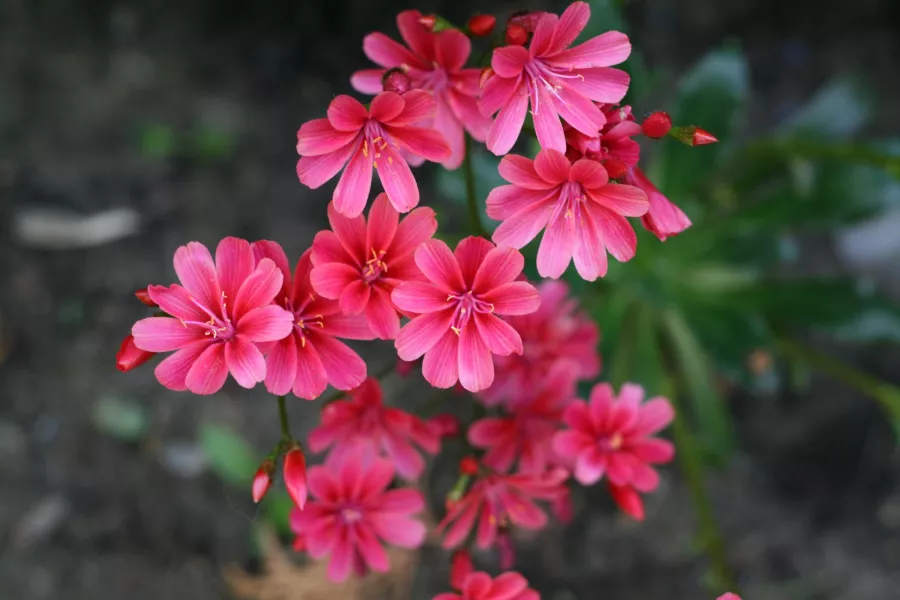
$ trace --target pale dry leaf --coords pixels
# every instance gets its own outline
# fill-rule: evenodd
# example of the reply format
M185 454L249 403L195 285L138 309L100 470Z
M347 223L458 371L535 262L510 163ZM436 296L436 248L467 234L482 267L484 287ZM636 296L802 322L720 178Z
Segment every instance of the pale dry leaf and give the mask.
M140 216L132 208L120 207L85 215L61 209L33 208L24 209L14 215L14 232L17 240L25 246L57 250L101 246L135 234L140 226Z

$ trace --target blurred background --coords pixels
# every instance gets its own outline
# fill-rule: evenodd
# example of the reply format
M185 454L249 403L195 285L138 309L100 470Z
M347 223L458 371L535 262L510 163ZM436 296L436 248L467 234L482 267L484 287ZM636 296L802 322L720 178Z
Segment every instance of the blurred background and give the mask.
M396 37L395 14L406 7L440 14L459 24L476 10L505 17L519 8L562 10L563 2L338 0L318 1L153 0L80 2L0 0L0 598L212 600L240 595L257 600L334 598L428 598L447 589L447 555L433 548L394 557L394 575L338 588L327 587L316 568L291 563L259 525L285 535L284 495L253 506L246 479L278 434L275 404L261 386L249 393L230 382L215 398L169 393L156 383L150 366L122 375L112 362L120 341L145 310L131 294L149 283L174 282L171 260L175 247L193 239L213 247L224 235L278 240L295 259L322 226L332 184L310 191L295 179L295 133L302 121L321 116L334 94L350 93L349 74L369 65L361 50L362 37L375 29ZM900 319L895 303L900 294L900 77L900 4L893 0L634 0L594 2L593 30L624 28L633 37L634 113L669 110L678 124L698 124L723 140L713 149L690 149L666 141L646 151L657 186L687 210L696 227L664 245L643 235L635 262L617 270L584 301L603 326L604 362L652 390L659 378L656 336L625 329L623 323L659 323L680 362L674 367L704 462L708 492L730 565L748 600L889 600L900 595L900 459L895 448L900 421ZM519 568L547 600L714 599L689 487L674 463L648 502L644 524L623 519L600 488L575 492L576 520L519 540ZM417 172L425 203L437 206L448 236L465 225L458 177L425 167ZM431 479L436 508L456 470L452 457L436 463ZM295 432L310 429L320 406L296 400L290 406ZM393 401L416 404L422 384L390 378ZM362 350L375 366L392 354L389 345L367 344ZM489 190L497 163L480 154L476 166Z

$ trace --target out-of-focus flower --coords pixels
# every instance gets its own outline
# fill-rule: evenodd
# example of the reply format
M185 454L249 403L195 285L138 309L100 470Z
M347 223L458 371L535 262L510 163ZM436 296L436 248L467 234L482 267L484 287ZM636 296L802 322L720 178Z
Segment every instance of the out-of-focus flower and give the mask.
M525 282L517 280L524 266L524 258L516 249L498 248L483 238L467 237L458 244L454 254L443 241L432 239L420 245L415 254L415 260L428 282L403 282L391 295L398 309L418 314L399 333L395 342L399 357L404 360L414 360L424 355L422 376L437 388L450 388L458 381L470 392L480 391L491 385L494 377L492 354L503 355L522 352L522 343L518 333L497 315L527 314L537 310L539 303L537 289Z
M452 437L458 435L460 430L460 426L459 419L452 414L443 413L428 419L427 424L435 434L442 438L445 437Z
M430 93L419 90L412 90L402 95L392 92L382 92L375 97L368 109L355 99L346 95L337 96L328 107L327 118L312 120L302 125L297 135L297 151L301 156L297 164L298 179L306 186L315 189L331 179L346 165L333 194L334 207L339 212L351 218L361 214L367 202L371 185L373 169L377 170L379 178L393 206L400 212L407 212L419 204L419 189L403 152L435 162L444 162L451 152L442 134L435 130L417 125L435 114L435 103Z
M116 355L116 363L117 369L123 372L127 372L142 365L152 358L156 353L143 350L135 345L133 334L129 334L124 338Z
M283 275L283 283L274 300L292 315L292 330L289 335L271 346L266 357L266 373L265 384L268 391L276 395L284 395L291 391L297 396L309 400L317 398L329 384L340 390L348 390L357 387L366 377L366 365L358 354L336 338L370 340L374 337L363 315L347 315L342 313L338 302L315 295L309 280L311 268L310 249L301 256L292 277L285 252L277 243L263 240L253 243L254 254L260 262L273 262Z
M674 446L667 440L651 437L670 423L674 417L674 411L669 401L659 396L643 402L644 392L640 385L625 383L616 398L609 383L601 383L592 389L589 403L577 399L567 406L564 416L568 429L555 435L553 446L560 459L568 461L574 466L574 478L584 485L592 485L605 476L614 486L630 486L641 492L653 491L659 484L659 474L649 465L669 462L674 454Z
M290 334L292 321L290 313L272 303L283 283L283 276L271 259L255 262L249 242L230 236L222 240L217 248L215 263L207 248L196 241L176 250L174 261L175 269L182 285L150 286L148 292L151 298L169 317L150 317L137 322L132 329L137 348L152 352L177 351L156 366L155 375L162 385L176 391L189 390L196 394L212 394L221 389L229 372L242 387L251 388L266 377L266 362L258 344L281 340Z
M507 45L514 46L523 46L528 42L529 33L525 28L517 24L511 23L507 25L504 36L504 40Z
M433 94L436 107L434 114L427 117L420 124L434 129L443 135L450 147L450 153L439 161L447 168L454 169L461 164L465 151L463 131L467 131L475 140L484 141L490 124L490 118L483 116L479 110L476 99L479 93L479 68L464 68L471 51L471 42L465 34L455 28L436 32L422 23L422 14L415 10L408 10L400 13L397 18L398 29L406 47L381 33L371 33L364 39L363 48L369 59L383 68L358 71L351 77L351 85L362 93L375 94L382 90L382 76L386 69L401 68L409 77L413 87Z
M626 172L625 182L641 189L647 194L649 201L649 209L646 214L641 217L641 221L644 227L662 241L681 232L690 227L692 223L685 213L677 206L666 198L638 167L632 167Z
M432 600L539 600L540 596L536 591L528 587L528 582L523 576L516 572L506 572L493 579L485 572L472 572L458 589L459 593L443 593L436 596Z
M381 455L390 458L400 476L410 480L419 477L424 467L424 462L415 446L431 454L438 453L441 439L418 417L397 408L391 408L384 405L381 387L376 379L368 378L357 388L348 393L348 399L331 402L323 412L321 424L309 434L309 447L316 453L330 448L329 460L343 461L346 456L355 455L371 459Z
M637 237L626 217L642 216L647 212L649 205L646 193L634 186L610 183L606 170L597 161L581 159L572 164L563 153L545 148L533 160L512 154L503 158L499 168L501 176L512 184L496 187L487 197L487 215L502 222L493 233L493 240L499 245L521 249L545 229L537 254L537 269L542 277L559 278L572 261L582 279L592 281L605 275L608 267L607 252L621 262L629 260L635 255Z
M574 370L577 380L593 379L599 374L601 362L598 352L599 334L597 325L579 306L577 298L569 296L569 285L562 281L546 280L537 286L541 304L536 312L526 315L508 317L507 321L520 335L523 342L523 351L522 355L494 356L495 380L491 387L481 393L481 398L490 406L503 402L513 411L517 404L527 399L533 391L540 388L544 379L557 361L566 360Z
M394 470L389 460L377 458L364 467L362 460L349 456L342 463L309 468L308 483L311 497L304 510L295 509L291 515L291 527L295 534L303 537L308 555L316 560L330 555L328 577L335 582L344 581L353 571L362 576L368 571L387 572L390 567L388 556L383 547L382 542L405 548L417 548L424 542L426 531L424 524L411 516L425 508L421 492L410 489L387 489L393 478Z
M565 152L566 142L560 118L586 135L594 135L605 123L604 114L593 102L611 103L620 101L627 91L629 80L628 73L610 67L624 61L630 53L631 46L627 36L619 32L607 32L574 47L568 48L585 27L590 17L590 8L586 2L573 2L560 17L548 13L540 17L528 48L516 44L494 49L491 65L495 74L484 85L480 99L481 112L487 115L498 113L487 135L487 146L496 155L506 154L518 138L530 102L537 138L542 148Z
M471 35L477 37L485 37L491 35L496 25L496 16L485 14L478 14L471 17L467 23L467 28Z
M302 511L306 504L308 494L306 460L303 450L299 446L295 446L285 454L283 462L283 477L287 491L293 502Z
M364 314L369 326L374 334L381 339L394 339L400 327L399 317L390 297L391 292L403 281L423 279L412 255L419 244L432 237L437 228L434 210L427 207L416 208L401 220L385 194L380 194L373 203L367 220L362 215L350 219L339 213L329 204L328 215L332 230L319 232L314 239L311 257L313 268L309 277L315 292L327 298L339 300L341 310L346 314Z
M450 583L454 589L462 589L466 579L474 572L474 568L470 553L467 549L462 548L454 551L451 558Z

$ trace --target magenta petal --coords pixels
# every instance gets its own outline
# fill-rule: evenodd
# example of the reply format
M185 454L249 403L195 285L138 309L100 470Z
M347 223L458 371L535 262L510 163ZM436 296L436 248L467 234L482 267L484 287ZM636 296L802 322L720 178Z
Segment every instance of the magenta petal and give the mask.
M430 128L409 126L399 127L388 125L385 130L401 149L430 161L439 163L447 160L450 156L450 148L448 142L440 132ZM383 167L379 163L379 168Z
M351 77L350 82L352 87L363 94L375 95L382 91L382 80L385 70L383 69L367 69L356 71Z
M362 146L356 146L344 172L341 177L334 191L333 198L333 203L335 210L349 218L354 218L361 214L367 202L371 186L373 166L374 162L372 150L364 151Z
M621 216L632 217L644 216L649 207L647 194L636 186L622 184L608 184L598 189L590 190L589 195L591 199Z
M541 302L537 289L529 283L521 281L516 281L499 286L483 296L481 299L494 305L494 314L505 315L526 315L537 311Z
M293 314L274 304L249 310L237 323L238 334L250 341L259 343L278 341L290 335L293 329Z
M379 194L371 205L366 226L365 241L365 248L377 252L386 252L391 245L398 228L399 214L393 207L385 194ZM367 255L367 259L374 258Z
M375 63L386 68L391 68L396 67L402 64L416 64L418 61L406 47L387 36L381 33L376 32L366 36L363 41L363 50L367 57Z
M321 331L325 334L340 338L358 340L371 340L375 337L367 323L364 315L351 315L335 314L329 316L326 321L324 327Z
M498 111L507 103L514 93L526 93L522 85L522 77L507 78L494 75L489 77L482 87L478 102L478 107L480 114L484 117L488 117Z
M270 304L282 289L283 279L283 274L271 259L263 258L259 262L251 275L243 281L233 301L233 306L231 312L235 321L240 322L243 316L252 309ZM226 297L226 304L230 298Z
M608 261L602 235L594 220L594 213L586 210L582 213L580 226L576 228L575 232L577 236L574 242L573 260L578 274L587 281L594 281L599 277L605 276L608 268Z
M567 268L571 260L576 235L573 226L574 219L566 218L561 215L547 227L540 244L537 257L537 266L539 274L543 277L559 278Z
M513 281L518 278L524 268L524 257L518 250L507 247L501 248L492 248L486 255L478 268L473 281L472 288L475 293L486 293L502 285Z
M356 547L362 558L367 568L375 572L382 573L387 573L390 569L390 565L387 553L378 541L368 525L364 525L356 527Z
M225 359L228 369L239 385L245 388L249 389L265 379L266 371L266 365L264 357L255 344L238 336L236 336L225 344Z
M511 45L495 49L492 55L491 63L491 67L498 76L505 78L512 78L521 74L526 64L530 59L528 52L524 47Z
M154 372L157 379L164 387L176 391L185 391L187 388L185 380L190 369L196 360L211 343L206 339L202 339L182 348L159 363Z
M531 97L532 113L536 136L541 147L547 150L553 150L563 154L566 149L566 140L559 114L555 105L554 98L543 85L537 84L536 91L532 91Z
M415 252L415 262L427 279L442 290L448 293L456 293L464 288L464 280L456 256L442 240L430 239L420 245Z
M542 178L536 170L533 160L519 155L510 154L504 157L501 161L498 168L499 173L503 178L516 186L530 190L548 190L555 187L555 183L549 182Z
M398 29L403 39L412 50L426 61L431 62L435 59L434 46L434 41L435 37L432 32L423 25L421 21L422 15L418 10L406 10L399 13L396 19ZM420 65L418 59L414 57L414 62L409 64L416 65Z
M459 338L458 363L460 384L470 392L477 392L488 388L494 380L494 372L493 361L489 350L475 327L474 322L462 329Z
M240 287L250 275L254 269L255 261L249 241L234 237L226 237L217 245L215 261L221 290L225 295L226 300L235 298Z
M341 311L347 314L355 315L363 312L370 298L370 285L361 279L355 279L343 289L340 295L339 300Z
M196 303L191 300L192 296L185 288L177 284L173 284L168 287L156 285L150 285L147 289L151 299L166 313L176 318L194 321L204 321L208 319L208 315L198 307Z
M607 67L599 67L597 68L584 69L577 71L583 79L576 81L570 82L570 86L579 93L596 102L619 102L627 92L630 82L630 75L623 70ZM604 135L604 139L612 140L622 133L610 131ZM633 122L623 121L620 125L631 123L624 130L632 130L632 125L640 126ZM640 130L630 134L635 136Z
M271 393L278 396L283 396L290 392L296 376L298 358L294 335L290 335L278 342L271 347L266 357L266 366L265 387Z
M592 445L593 440L585 434L580 431L574 430L566 430L558 432L554 435L552 443L554 451L561 457L571 460L577 458L584 449Z
M649 463L667 463L673 459L675 452L675 447L670 441L666 440L652 438L641 440L633 444L631 449L637 459Z
M436 62L449 72L455 72L462 68L465 64L471 52L471 43L468 37L461 31L454 29L450 29L439 32L436 36L434 41Z
M354 548L349 539L349 530L345 527L338 527L338 537L332 550L327 573L330 580L335 583L339 583L345 581L350 574L351 569L354 556Z
M594 220L603 237L604 244L609 252L618 260L622 262L630 260L635 254L637 242L636 234L630 223L623 217L603 207L595 206L589 208Z
M568 47L581 33L586 26L589 20L591 11L587 2L573 2L566 9L560 17L554 28L552 38L550 45L551 51L557 52Z
M533 190L524 188L517 185L503 185L495 188L489 193L486 203L487 215L494 220L506 220L517 212L538 203L547 204L554 201L558 193L558 189L552 189Z
M580 69L594 67L606 67L619 64L627 59L631 51L631 44L627 35L616 31L609 31L572 48L563 51L545 59L548 63L567 68L576 68Z
M296 344L298 356L296 373L293 384L293 393L297 396L309 400L314 400L325 390L328 380L321 360L312 343Z
M219 284L217 272L211 255L205 246L197 242L191 242L177 249L174 258L174 264L176 273L183 286L194 299L208 309L214 309L221 306L221 290Z
M422 494L419 490L405 488L407 489L395 489L387 490L381 497L380 506L378 510L378 518L393 513L400 515L407 515L417 513L421 511L425 508L425 502Z
M399 309L415 313L429 313L439 311L448 307L448 297L447 293L427 282L420 282L412 281L403 283L394 290L391 296L394 303Z
M389 544L403 548L416 548L422 545L425 539L426 533L425 525L420 521L401 516L385 514L380 514L371 520L372 525L379 537Z
M425 354L422 367L423 376L432 386L446 390L456 384L459 378L458 365L458 335L446 329L444 334Z
M297 133L297 143L296 147L297 153L302 156L319 156L335 152L351 142L358 135L359 127L339 132L327 119L314 119L303 124Z
M139 349L151 352L166 352L179 349L204 338L204 329L194 326L186 326L177 319L168 317L149 317L136 322L132 328L135 344Z
M514 248L522 248L534 239L547 224L553 209L553 205L549 203L536 201L509 216L495 229L492 238L498 246L506 246Z
M492 314L476 313L474 320L478 333L489 350L494 354L505 356L511 354L522 354L523 350L522 340L518 332L506 322Z
M322 335L315 337L315 347L327 376L329 383L336 388L342 390L352 389L360 385L366 377L366 365L359 355L343 343L329 336Z
M260 240L251 244L252 252L257 263L264 258L268 258L274 262L278 270L282 273L283 279L281 296L287 296L291 281L291 269L286 255L282 247L276 242L265 240Z
M650 400L641 406L638 413L638 417L633 427L634 431L642 435L649 435L657 432L669 425L674 418L675 414L673 407L665 398L658 397Z
M602 455L597 452L595 448L591 447L583 451L576 460L574 474L575 479L584 485L592 485L601 479L604 475L606 471L606 462Z
M484 238L475 236L468 236L460 241L454 251L454 255L457 259L466 289L470 289L473 285L476 274L488 254L495 248L494 244Z
M359 280L360 274L358 270L351 266L343 263L336 263L332 262L319 265L314 268L310 274L310 281L316 293L326 298L335 299L339 298L344 290L352 283Z
M389 340L395 338L400 328L399 317L395 308L391 301L391 295L386 291L380 288L373 288L367 306L366 304L365 313L368 324L375 336L381 339Z
M391 260L395 261L411 254L417 249L420 244L433 236L437 228L437 222L434 210L427 207L421 207L412 211L401 220L398 226L392 243L389 249L389 253Z
M604 167L596 161L582 158L573 163L569 172L569 180L581 183L586 190L593 191L606 185L609 181L608 173Z
M225 344L221 343L212 343L197 357L187 374L185 380L186 387L192 392L199 395L209 395L219 391L224 384L228 374L224 348Z
M411 361L416 360L431 349L445 333L449 332L453 317L452 309L424 314L413 319L401 329L396 338L395 345L399 356L402 360Z
M328 120L337 132L351 132L355 133L362 129L368 119L369 114L365 107L356 99L347 95L339 95L332 100L327 110ZM300 135L298 132L298 139Z
M537 175L543 180L555 186L564 183L570 179L570 174L571 164L567 157L561 152L551 149L542 149L537 155L534 161L534 169Z
M388 91L379 94L373 99L370 105L370 114L371 118L382 123L389 122L398 116L403 112L405 105L404 99L398 94L394 92Z
M525 119L528 103L528 96L523 88L516 90L500 110L489 131L486 142L489 150L496 155L504 155L512 148L519 136Z
M419 89L413 89L403 94L402 98L404 102L404 106L402 112L397 116L391 119L387 124L396 129L404 129L410 125L414 125L434 116L436 105L433 93Z
M393 206L401 213L407 213L419 203L419 190L415 179L405 159L390 143L380 149L380 156L375 164L378 175L384 189Z
M606 119L602 111L574 85L568 87L564 86L553 100L554 106L560 117L577 130L587 135L596 135L597 131L605 124Z
M312 189L316 189L334 177L341 169L361 147L362 139L361 134L348 144L333 152L319 156L302 156L297 163L296 170L300 182Z
M314 239L311 250L311 261L314 266L323 265L329 263L341 263L354 264L355 258L348 254L340 242L338 236L332 231L324 230L318 232Z
M500 575L493 581L491 589L491 600L520 600L520 596L528 587L528 582L521 574L514 572L505 572ZM584 3L575 3L579 5Z
M540 18L535 28L529 48L530 56L535 57L551 53L553 49L551 47L553 35L558 21L557 15L549 13L544 13Z

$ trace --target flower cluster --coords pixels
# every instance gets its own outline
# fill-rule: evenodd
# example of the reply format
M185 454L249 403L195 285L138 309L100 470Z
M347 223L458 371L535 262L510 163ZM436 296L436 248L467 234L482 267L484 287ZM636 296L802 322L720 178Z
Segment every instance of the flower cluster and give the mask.
M589 282L606 275L609 255L622 262L636 256L637 236L629 218L636 218L662 241L685 230L692 223L641 171L639 138L673 137L692 146L716 140L696 126L674 127L667 113L655 112L639 123L623 100L629 85L629 74L617 68L631 53L629 37L614 30L574 45L590 19L589 4L578 1L561 13L517 13L498 31L493 15L475 15L460 29L438 16L407 10L396 17L402 43L382 33L371 33L362 41L365 54L377 67L353 73L352 88L373 98L366 104L346 94L335 97L321 118L304 123L297 133L297 177L308 188L320 187L340 174L326 211L330 228L319 232L293 266L278 242L224 238L213 255L201 242L191 242L175 251L176 285L151 285L136 296L156 312L135 324L117 353L117 367L125 372L170 351L155 369L156 379L168 389L206 395L219 392L230 375L244 389L260 383L279 399L282 436L251 482L254 502L266 496L280 460L285 485L296 506L291 519L296 548L316 559L329 557L328 575L334 580L390 568L383 542L411 549L424 543L425 525L413 517L426 505L420 489L392 487L398 478L413 483L425 472L425 455L438 454L444 438L463 438L470 447L438 527L445 548L498 548L505 571L515 562L511 528L539 529L548 523L547 507L563 522L571 518L571 481L592 485L605 480L613 499L632 517L643 519L643 495L659 487L656 465L672 460L674 445L655 436L673 420L673 409L665 398L645 400L642 387L625 383L616 395L609 384L595 382L601 371L598 327L560 279L568 271ZM473 139L501 158L498 171L507 183L491 191L485 200L487 217L499 222L491 237L464 237L451 247L439 234L435 210L424 206L412 168L429 161L454 170L470 158ZM381 384L347 340L390 340L406 372L418 365L431 387L470 391L488 415L465 425L445 412L426 420L387 403ZM455 554L451 592L435 600L534 600L539 597L520 574L508 571L495 578L474 569L465 549ZM324 466L307 467L304 446L289 433L284 396L315 400L330 386L347 393L328 401L306 443L312 452L327 453ZM540 236L535 267L543 282L529 282L521 249ZM510 153L527 129L541 146L534 158ZM478 37L491 41L482 65L470 60ZM578 386L595 381L588 402L577 398ZM374 173L383 189L369 204Z

